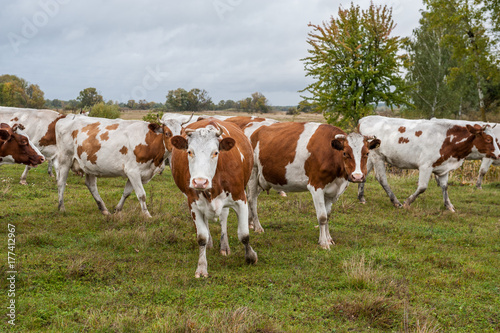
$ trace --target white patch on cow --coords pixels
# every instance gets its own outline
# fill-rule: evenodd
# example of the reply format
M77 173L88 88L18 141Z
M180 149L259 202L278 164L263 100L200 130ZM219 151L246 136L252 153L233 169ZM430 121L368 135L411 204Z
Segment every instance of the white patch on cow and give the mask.
M352 174L363 174L362 170L361 169L361 155L362 149L364 146L364 137L361 135L357 133L351 133L347 136L347 140L349 144L349 145L352 149L354 156L355 165L355 169Z
M308 181L308 177L306 175L304 166L305 162L311 154L308 150L307 146L312 136L320 125L319 123L306 123L304 129L304 130L299 137L295 153L295 157L293 162L286 166L286 178L288 183L286 187L290 191L294 191L294 186L300 191Z

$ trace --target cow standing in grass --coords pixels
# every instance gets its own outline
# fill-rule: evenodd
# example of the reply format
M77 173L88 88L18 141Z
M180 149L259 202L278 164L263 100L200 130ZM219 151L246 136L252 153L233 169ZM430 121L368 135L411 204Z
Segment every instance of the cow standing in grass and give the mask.
M257 216L257 198L260 192L272 188L278 191L295 192L309 191L312 196L320 229L319 243L322 248L329 249L330 245L334 243L329 231L328 221L331 210L332 204L337 201L350 182L360 183L365 181L367 159L369 152L379 145L380 141L372 137L366 137L358 133L347 134L339 128L327 124L313 123L279 123L257 129L251 136L251 142L254 149L254 168L248 186L250 213L249 223L254 225L255 231L260 232L264 231Z
M208 277L206 248L211 246L212 242L209 230L209 221L219 217L222 223L221 248L221 253L226 254L230 251L227 239L227 222L228 208L233 208L238 215L238 239L245 245L245 258L248 263L257 263L257 255L249 243L248 208L245 187L250 177L253 164L253 152L249 141L238 126L212 118L208 118L186 126L184 135L173 137L171 141L174 148L172 154L171 165L172 175L177 186L187 196L190 212L196 227L197 239L199 246L199 259L195 277Z
M44 157L37 148L30 140L26 134L22 132L22 125L17 125L11 126L5 123L0 123L0 165L7 164L24 164L31 167L34 167L44 162L45 158Z
M449 121L429 120L413 120L375 116L371 116L360 119L358 128L361 134L368 135L374 135L381 140L380 148L375 150L370 156L367 167L369 172L374 167L375 176L388 195L393 205L398 207L402 206L390 188L387 179L385 171L385 162L402 169L419 169L418 189L405 200L404 206L409 207L416 198L427 189L430 176L434 173L442 189L444 204L447 209L454 213L455 209L448 196L448 176L449 172L459 168L474 149L492 159L498 159L500 152L496 138L489 125L484 126L465 124L459 125ZM364 184L359 184L358 189L358 197L361 202L366 202L364 195Z
M170 154L171 149L170 140L173 135L180 133L181 126L179 122L174 121L168 126L164 124L148 123L143 121L97 118L75 115L71 115L58 121L55 128L57 147L57 157L56 162L58 191L59 195L59 210L64 211L65 207L63 199L67 176L70 169L77 173L85 173L85 183L103 214L108 216L109 212L99 194L97 188L96 177L124 177L128 178L123 195L115 209L120 212L126 199L133 190L139 200L142 211L147 217L151 217L146 205L146 194L142 185L148 182L165 168L165 161Z
M29 136L31 140L34 144L45 157L49 163L48 170L49 175L53 177L52 168L52 160L54 159L57 148L56 149L55 134L55 123L60 119L66 116L55 111L49 110L45 110L9 107L0 107L0 121L8 124L13 127L16 124L22 125L25 129L25 133ZM20 179L20 184L26 185L27 174L31 167L32 166L27 165Z

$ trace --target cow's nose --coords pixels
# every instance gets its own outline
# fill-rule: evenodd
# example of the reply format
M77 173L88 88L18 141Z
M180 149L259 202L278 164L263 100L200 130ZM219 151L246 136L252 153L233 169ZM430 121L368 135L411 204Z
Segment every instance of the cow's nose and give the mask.
M45 160L44 155L43 157L42 155L40 159L40 160L42 164Z
M194 178L192 181L192 186L196 189L205 189L207 188L209 183L208 179L204 178Z
M364 174L360 173L354 173L352 174L351 175L351 181L355 183L359 183L364 181L365 177Z

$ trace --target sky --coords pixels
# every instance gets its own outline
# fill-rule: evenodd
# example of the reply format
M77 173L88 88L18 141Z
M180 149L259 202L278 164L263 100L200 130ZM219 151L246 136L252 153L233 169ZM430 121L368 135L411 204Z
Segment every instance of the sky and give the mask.
M46 99L76 100L80 91L88 87L95 87L106 100L126 102L131 99L164 103L169 90L198 88L206 90L214 103L224 100L242 100L257 91L265 95L271 105L295 105L302 100L300 90L304 89L313 79L306 77L302 60L308 55L307 35L311 30L307 23L320 24L336 15L340 6L350 7L350 1L326 0L187 0L180 1L164 0L83 0L3 0L0 15L0 74L12 74L38 85L44 91ZM397 36L410 36L413 29L417 27L423 5L421 0L374 0L375 5L387 5L393 7L393 18L397 26L393 34ZM363 8L369 7L370 0L351 1Z

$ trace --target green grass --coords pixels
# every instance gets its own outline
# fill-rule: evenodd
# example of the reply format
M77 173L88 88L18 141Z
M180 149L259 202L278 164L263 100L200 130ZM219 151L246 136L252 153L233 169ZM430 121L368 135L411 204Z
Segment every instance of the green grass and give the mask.
M409 209L395 209L371 174L366 185L367 205L358 204L356 197L357 186L351 185L334 206L329 226L336 244L331 251L322 250L317 243L319 234L312 202L309 193L290 193L286 199L274 192L260 194L259 213L265 234L251 233L250 242L259 255L258 264L251 266L245 264L243 247L237 240L235 214L231 212L228 230L232 255L223 258L218 252L220 228L217 223L210 224L215 248L207 252L209 279L194 279L198 254L194 227L187 209L185 198L175 186L168 170L145 186L148 206L153 218L143 219L136 196L129 197L121 214L107 217L101 215L82 178L69 176L65 195L66 213L57 212L57 187L54 179L47 176L45 164L29 172L27 187L18 184L22 166L0 166L0 243L4 244L0 257L1 277L7 276L7 224L16 225L16 294L17 314L14 332L369 332L494 332L500 331L500 232L499 183L485 183L482 191L453 181L448 193L458 213L444 211L440 189L433 182ZM110 210L121 198L125 179L98 179L99 192ZM416 189L417 176L390 176L389 181L399 199L403 200ZM4 312L0 330L6 332L7 280L0 280L0 305Z

